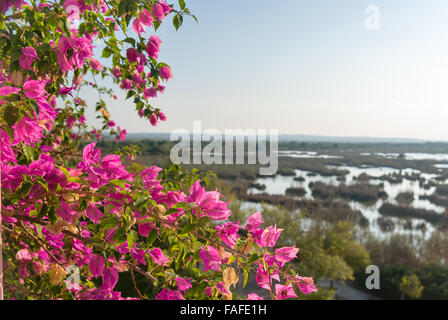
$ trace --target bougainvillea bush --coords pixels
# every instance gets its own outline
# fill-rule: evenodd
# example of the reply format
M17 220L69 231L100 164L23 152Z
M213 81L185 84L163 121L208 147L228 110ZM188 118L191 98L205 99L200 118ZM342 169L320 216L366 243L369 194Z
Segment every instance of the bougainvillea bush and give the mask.
M210 176L186 171L177 166L163 169L154 166L145 168L135 162L137 148L127 147L112 154L102 154L95 144L105 134L119 140L126 140L126 130L116 125L107 109L105 97L116 98L113 90L125 90L128 103L150 126L166 120L164 113L155 106L157 96L163 92L173 72L167 64L157 60L163 42L155 33L160 24L168 19L178 30L185 17L195 19L182 0L174 4L153 0L1 0L0 5L0 117L2 246L4 279L2 286L5 299L233 299L234 286L246 284L252 274L257 284L273 299L296 298L300 292L307 294L316 290L311 278L298 276L287 266L300 249L293 247L274 248L282 230L272 226L264 226L259 212L255 213L242 223L229 222L230 211L221 194L208 187ZM98 92L98 101L95 106L88 105L81 95L83 86ZM94 108L101 125L97 128L88 127L84 113L87 108ZM242 299L261 299L260 295L250 293ZM113 83L116 88L104 87L105 80Z

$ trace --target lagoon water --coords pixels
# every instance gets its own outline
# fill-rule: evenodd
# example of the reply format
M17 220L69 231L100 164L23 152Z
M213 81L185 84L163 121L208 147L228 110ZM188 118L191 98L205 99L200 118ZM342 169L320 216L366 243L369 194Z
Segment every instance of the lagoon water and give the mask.
M444 161L448 161L448 154L434 153L424 153L417 152L413 153L404 153L404 158L408 160L427 160ZM397 159L400 155L401 154L395 153L373 153L376 155L392 159ZM361 155L372 155L369 153L361 153Z
M340 181L337 176L325 176L312 172L304 170L295 170L296 176L290 176L260 177L254 182L266 185L266 189L261 191L251 187L247 192L251 194L266 193L273 195L285 195L286 188L295 187L301 187L305 189L306 193L303 197L296 197L313 200L310 183L321 182L327 184L336 186L342 183L349 184L359 183L356 178L363 173L373 177L367 182L363 182L377 185L381 184L388 197L384 200L379 200L373 204L365 204L355 201L350 201L349 204L352 209L360 211L369 221L369 231L378 237L382 238L397 233L402 234L421 235L428 238L435 229L431 224L421 219L402 219L394 217L387 217L395 223L394 229L390 231L382 231L378 223L378 219L383 217L378 210L385 201L390 203L397 204L396 197L403 192L413 192L414 198L410 205L415 208L419 208L434 211L440 214L445 212L446 208L435 204L425 199L420 198L424 195L431 195L435 190L435 186L428 189L423 188L424 184L432 181L438 175L426 173L410 168L401 170L387 167L374 167L328 166L335 169L348 171L344 182ZM407 153L406 157L418 160L423 159L431 159L439 161L448 160L448 154L427 154ZM294 152L289 151L282 153L286 156L295 157L316 157L320 156L314 152ZM403 178L401 182L395 183L378 179L382 176L391 174L400 174ZM413 229L408 229L404 227L404 222L411 220ZM422 183L415 179L409 177L416 174L420 175ZM256 206L261 209L259 204L246 203L244 207ZM422 224L426 225L423 230L414 228ZM302 177L305 181L295 181L294 177Z

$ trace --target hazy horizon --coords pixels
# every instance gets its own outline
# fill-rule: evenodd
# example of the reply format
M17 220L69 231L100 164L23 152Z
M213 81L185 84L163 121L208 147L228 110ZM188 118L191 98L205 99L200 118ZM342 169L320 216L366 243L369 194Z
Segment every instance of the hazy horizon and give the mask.
M297 133L293 134L280 134L279 136L280 140L284 140L289 138L293 141L298 139L291 139L294 137L303 138L308 138L312 141L319 141L324 142L327 140L317 140L321 138L323 139L328 138L328 141L337 140L354 140L385 141L391 141L389 140L398 141L403 141L405 144L408 140L410 142L408 143L417 142L448 143L448 140L421 139L417 138L403 137L387 137L365 136L342 136L312 135ZM127 134L131 138L133 136L145 135L152 136L150 135L159 136L168 136L172 133L168 131L164 132L131 132ZM188 131L192 134L191 130ZM269 136L269 131L267 133ZM221 133L224 135L224 132Z

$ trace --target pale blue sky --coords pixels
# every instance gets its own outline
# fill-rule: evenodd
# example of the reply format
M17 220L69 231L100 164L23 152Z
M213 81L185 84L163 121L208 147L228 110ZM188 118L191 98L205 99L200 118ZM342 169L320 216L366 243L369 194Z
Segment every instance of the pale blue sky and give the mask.
M270 0L187 0L189 10L199 18L199 24L186 16L183 27L176 32L171 24L165 23L157 33L163 40L160 59L172 66L174 78L168 82L166 92L153 105L162 107L169 120L155 128L135 114L134 107L119 94L120 100L110 102L112 116L120 126L131 132L169 132L177 127L192 130L193 120L201 120L203 128L279 129L281 134L307 134L341 136L403 137L443 140L448 140L448 0ZM380 30L368 30L365 26L367 5L376 5L380 10Z

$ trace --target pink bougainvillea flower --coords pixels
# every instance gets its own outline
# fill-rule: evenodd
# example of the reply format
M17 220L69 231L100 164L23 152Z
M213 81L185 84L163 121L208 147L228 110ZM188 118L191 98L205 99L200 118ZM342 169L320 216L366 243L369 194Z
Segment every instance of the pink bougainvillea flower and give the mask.
M153 224L149 222L144 222L146 223L142 223L138 224L138 232L141 236L146 237L147 237L149 233L153 228L154 230L154 226Z
M41 3L40 3L38 7L38 10L40 11L45 7L49 7L47 8L51 7L51 4Z
M204 272L208 271L209 270L220 271L221 259L220 253L215 247L211 246L207 246L206 248L202 248L200 251L199 255L203 262L205 266L204 267Z
M1 1L0 2L0 11L2 12L6 12L9 8L15 6L13 7L19 8L23 5L26 5L26 2L23 0L3 0Z
M261 213L259 212L255 212L255 213L248 217L246 227L247 231L251 232L256 230L263 222L262 218L261 217Z
M314 281L312 277L303 277L296 275L295 279L294 277L294 283L295 281L297 287L303 294L307 295L313 292L317 292L318 291L314 284Z
M95 223L99 223L101 218L104 216L104 213L100 210L93 204L90 204L86 209L86 216Z
M23 179L23 175L28 175L29 173L29 169L27 166L21 165L9 166L11 165L5 165L1 167L2 172L0 176L1 180L2 188L14 189L15 190L21 184Z
M280 263L280 266L283 266L283 264L288 262L295 258L299 250L298 248L295 248L295 245L291 247L283 247L275 250L275 254L274 257L276 261Z
M66 181L66 177L62 171L57 167L55 165L54 161L52 157L44 154L40 154L39 158L31 163L29 166L30 171L28 172L32 175L41 175L47 182L48 188L52 190L56 189L58 185L64 188ZM78 214L73 218L77 218L80 214Z
M216 283L216 287L218 291L219 292L224 295L228 295L231 294L226 285L223 281L220 281Z
M126 141L127 131L128 130L124 129L122 130L121 130L117 139L120 141Z
M161 0L160 1L152 6L152 12L155 17L160 21L170 13L172 9L165 1Z
M159 114L157 115L159 115L159 119L162 121L166 121L167 119L164 113L160 111L159 110Z
M191 288L192 288L192 286L190 282L190 279L185 279L180 277L176 277L175 279L177 288L181 291L185 291Z
M277 229L276 226L268 226L264 231L261 236L260 245L264 247L274 247L279 237L283 230L284 229Z
M92 257L89 264L89 269L93 276L94 277L98 277L103 274L104 269L105 265L105 260L104 256L100 255L92 255Z
M147 9L143 9L141 13L139 15L139 19L140 19L142 24L149 27L151 26L154 20L154 19L151 14L149 10Z
M117 283L119 278L118 270L115 267L105 268L103 275L102 274L103 282L101 288L103 290L109 291L113 290L113 289Z
M259 296L255 293L249 293L247 297L247 300L264 300L263 298Z
M247 296L247 300L265 300L257 294L255 293L249 293Z
M132 88L132 83L129 79L125 79L121 82L120 86L123 90L124 89L128 90Z
M113 76L118 79L121 75L121 70L118 66L114 66L111 71L112 71Z
M17 269L19 276L19 282L23 283L23 279L29 276L28 269L28 265L26 264L20 264Z
M38 114L39 121L47 130L51 130L52 126L52 125L57 117L58 113L58 111L48 103L42 101L40 98L37 102L39 110L39 116Z
M159 69L159 72L161 76L164 80L167 80L173 77L171 71L171 70L168 66L164 66Z
M273 279L274 280L280 281L280 279L277 271L273 270L269 271L269 272L265 269L263 264L260 264L257 269L256 279L256 283L262 288L269 290L270 290Z
M223 242L229 246L229 247L234 248L237 240L238 238L239 222L234 223L230 222L228 222L223 225L219 225L215 227L215 229Z
M28 98L32 98L34 99L44 97L47 93L45 90L45 88L47 81L31 80L29 80L24 83L23 87L24 93Z
M185 300L182 295L182 293L176 290L172 290L167 288L163 288L160 293L156 295L155 299L158 300Z
M32 267L33 271L36 275L40 275L45 271L45 267L44 266L41 262L37 261L35 261L32 263Z
M24 263L32 261L32 257L31 254L28 249L20 249L16 254L16 258L20 263Z
M59 94L62 95L68 95L72 96L71 91L75 88L73 87L61 87L59 90Z
M134 20L132 26L134 31L140 36L141 36L141 34L145 32L145 27L141 19L137 18L135 19Z
M102 70L102 66L101 63L97 60L93 58L90 58L89 63L90 66L95 70L100 71Z
M210 219L215 220L225 220L231 215L231 211L228 208L228 203L223 201L219 200L220 194L215 191L208 191L204 193L201 199L197 204L209 217Z
M147 168L142 171L140 175L142 179L144 184L144 188L149 189L156 189L155 192L156 193L162 189L164 187L160 186L160 180L156 180L159 173L162 169L156 166L152 166L149 168Z
M74 210L73 205L63 201L61 201L59 208L56 209L56 213L62 218L67 221L72 222L76 220L79 216L80 214L78 211Z
M97 142L95 142L85 146L83 150L83 160L78 166L78 168L82 168L87 167L98 164L99 161L101 157L101 150L97 149L95 149L96 143Z
M21 49L22 53L21 57L19 59L19 63L22 68L26 70L27 69L31 70L31 67L35 59L40 60L37 54L35 49L32 47L25 47Z
M202 187L199 180L195 181L197 182L194 182L190 189L190 195L187 199L188 202L194 202L198 203L201 199L202 197L205 193L205 188Z
M15 94L21 91L21 89L19 88L14 87L10 87L6 86L7 87L0 87L0 96L7 96L11 94Z
M70 71L74 69L79 69L83 67L84 61L92 56L93 51L92 38L88 37L72 38L62 36L58 41L56 51L58 55L57 62L63 73ZM97 64L96 67L100 67Z
M151 113L150 119L149 119L152 126L155 126L157 123L158 119L156 114L154 112L152 115Z
M67 15L67 19L70 21L80 20L80 16L81 10L83 3L79 3L81 2L77 0L65 0L63 6Z
M146 81L139 72L138 72L131 75L131 78L135 85L137 85L139 87L145 83L146 83Z
M161 4L157 3L152 6L152 12L153 14L159 21L163 19L165 16L164 10Z
M18 143L22 142L26 145L34 146L35 143L39 142L42 137L43 139L43 128L33 119L27 116L26 116L21 119L15 124L13 125L14 133L14 143Z
M205 294L210 297L212 296L212 289L214 288L210 287L206 287L204 291Z
M167 15L172 11L171 5L170 7L164 0L160 0L159 3L162 6L164 14Z
M128 48L126 54L128 60L131 64L137 61L138 55L138 51L134 48Z
M137 265L144 264L142 265L146 265L146 253L144 250L140 249L132 248L131 251L132 257L137 261Z
M6 162L16 162L16 156L14 151L11 147L11 139L10 137L4 130L0 129L0 152L1 162L2 164Z
M144 96L146 99L150 98L154 98L157 97L157 89L153 87L149 88L145 88L143 92Z
M148 251L149 254L156 264L160 265L167 266L171 260L171 259L164 255L163 251L159 248L155 248L153 249Z
M287 285L276 284L275 288L277 297L277 300L281 300L289 298L297 298L297 297L291 284Z
M75 88L76 88L80 86L82 82L82 74L80 74L76 77L74 77L72 83Z
M134 20L132 25L135 32L136 31L137 32L140 37L142 35L141 34L145 32L145 26L151 27L152 23L153 23L154 19L151 14L147 9L144 9L139 15L139 17Z
M158 59L159 52L160 50L160 46L162 42L160 38L156 35L152 35L149 39L148 44L147 42L146 48L148 55L148 56L153 58Z
M121 254L128 254L130 252L128 243L126 240L125 242L121 244L117 247L117 251Z
M108 180L115 179L120 179L131 180L132 176L126 170L125 166L121 163L121 155L109 154L102 159L101 164L101 169L103 169L105 173L105 175Z
M197 206L201 208L203 212L207 215L213 220L225 220L231 215L231 211L228 208L228 203L220 200L219 201L220 195L217 191L207 191L202 187L200 185L200 181L196 181L190 188L190 195L186 201L190 203L195 202Z

